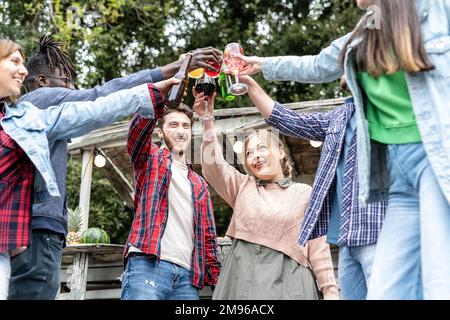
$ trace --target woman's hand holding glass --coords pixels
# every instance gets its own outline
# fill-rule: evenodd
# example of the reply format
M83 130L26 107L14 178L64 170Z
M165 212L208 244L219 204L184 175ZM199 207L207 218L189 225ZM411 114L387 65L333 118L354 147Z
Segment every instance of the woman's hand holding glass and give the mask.
M239 72L239 76L250 75L259 74L262 70L263 59L262 57L254 56L245 56L241 54L235 54L234 57L235 59L240 61L241 66Z
M207 96L203 93L205 92L198 93L196 92L195 87L193 87L192 91L195 99L193 107L194 112L196 112L199 117L199 119L204 120L212 120L214 119L213 115L214 107L214 100L216 95L215 91L211 96Z
M230 43L226 45L224 52L224 63L229 70L234 75L236 82L229 87L229 92L234 95L239 96L237 95L242 95L246 93L248 89L246 85L242 83L239 83L239 78L238 78L240 71L243 66L243 60L235 58L238 55L243 55L243 48L237 43Z

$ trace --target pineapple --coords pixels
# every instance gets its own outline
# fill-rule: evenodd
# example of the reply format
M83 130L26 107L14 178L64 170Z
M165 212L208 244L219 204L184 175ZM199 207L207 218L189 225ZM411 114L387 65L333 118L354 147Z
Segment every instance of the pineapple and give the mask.
M78 244L80 241L80 231L82 222L82 218L79 207L78 209L73 210L69 208L68 219L68 231L69 231L67 239L67 243L70 244Z

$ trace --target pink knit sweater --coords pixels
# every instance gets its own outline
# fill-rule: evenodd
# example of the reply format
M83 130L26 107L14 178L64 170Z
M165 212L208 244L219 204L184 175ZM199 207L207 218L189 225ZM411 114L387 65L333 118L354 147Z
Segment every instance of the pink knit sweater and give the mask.
M204 136L202 147L202 165L203 175L219 194L234 210L230 224L226 234L231 237L262 245L284 253L303 266L311 268L326 299L339 299L338 287L335 280L330 250L325 237L310 240L305 248L297 244L301 225L311 192L311 187L305 184L295 183L285 189L276 183L270 183L264 186L258 185L254 177L240 173L233 167L226 163L223 157L221 148L218 143L215 134L210 136Z

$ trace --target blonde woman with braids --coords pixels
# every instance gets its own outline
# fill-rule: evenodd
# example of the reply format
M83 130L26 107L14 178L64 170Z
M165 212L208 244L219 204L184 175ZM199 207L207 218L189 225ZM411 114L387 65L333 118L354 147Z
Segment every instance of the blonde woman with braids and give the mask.
M273 132L262 130L250 134L244 141L244 165L249 174L240 173L225 161L215 133L213 117L204 117L208 114L212 114L214 99L208 99L208 111L204 107L204 97L203 93L196 96L194 109L203 120L202 168L204 177L225 201L233 208L234 212L226 235L233 239L230 251L225 260L212 299L228 300L243 299L319 299L317 285L323 293L325 299L338 299L339 295L335 279L329 246L323 237L310 241L304 248L297 243L298 236L305 209L310 197L311 187L305 184L296 183L291 180L291 165L284 146Z

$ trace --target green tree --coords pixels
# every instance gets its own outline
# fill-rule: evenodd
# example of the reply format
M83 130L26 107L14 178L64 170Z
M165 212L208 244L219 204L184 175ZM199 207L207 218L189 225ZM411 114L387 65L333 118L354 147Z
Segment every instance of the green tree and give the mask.
M94 166L91 192L91 196L89 220L89 226L102 228L107 231L110 236L112 243L124 244L128 235L132 220L132 210L128 208L124 202L120 200L120 197L112 186L108 179L102 176ZM67 180L68 206L74 210L79 204L79 199L81 176L81 163L80 159L75 159L73 155L69 157Z

